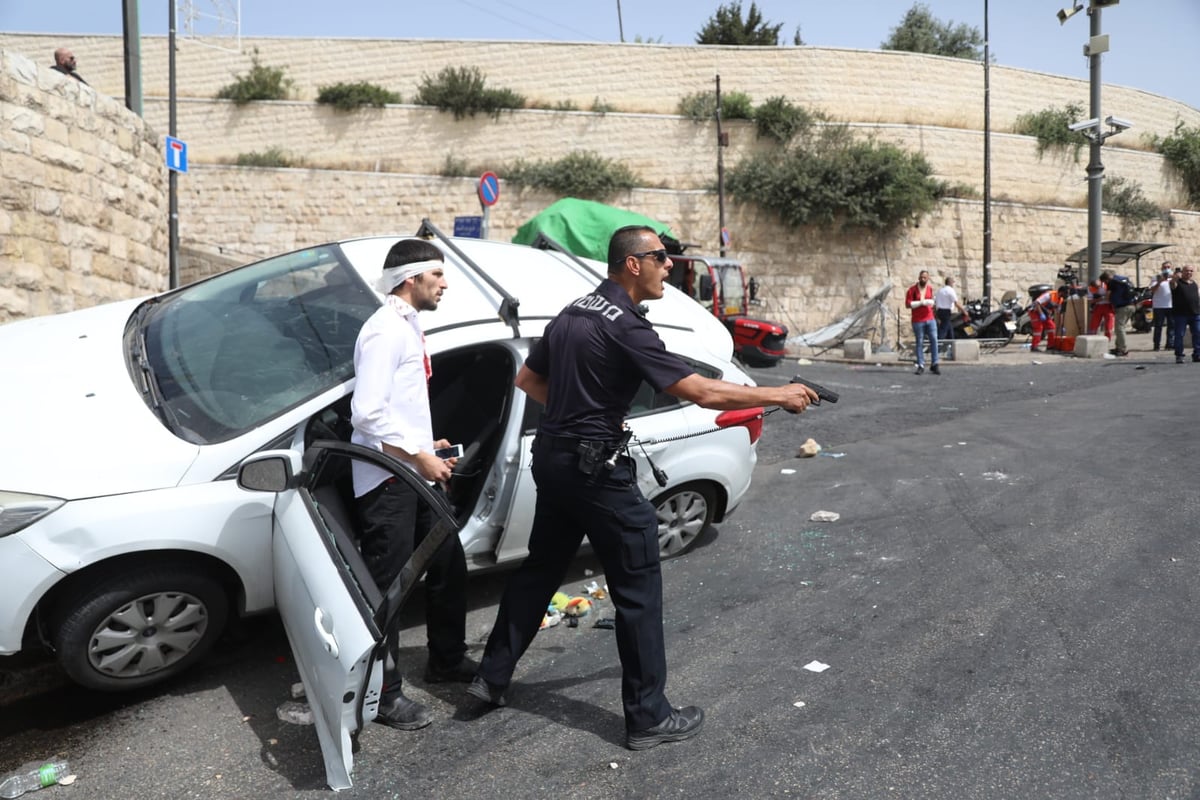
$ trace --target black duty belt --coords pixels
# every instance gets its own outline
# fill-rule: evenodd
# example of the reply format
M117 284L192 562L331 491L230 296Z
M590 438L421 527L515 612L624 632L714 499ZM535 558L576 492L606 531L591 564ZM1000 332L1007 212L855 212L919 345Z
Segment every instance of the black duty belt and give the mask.
M578 453L581 447L602 449L607 452L615 450L617 446L617 442L606 440L588 440L575 437L551 435L539 432L536 437L536 443L540 446L555 451Z

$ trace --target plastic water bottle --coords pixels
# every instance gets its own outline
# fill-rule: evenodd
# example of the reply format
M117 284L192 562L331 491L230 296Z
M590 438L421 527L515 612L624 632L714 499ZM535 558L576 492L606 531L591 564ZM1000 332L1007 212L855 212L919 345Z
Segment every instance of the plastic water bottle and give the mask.
M0 798L7 800L18 797L28 792L33 791L56 784L62 778L71 774L67 761L57 761L43 764L39 767L33 767L26 770L12 773L0 780Z

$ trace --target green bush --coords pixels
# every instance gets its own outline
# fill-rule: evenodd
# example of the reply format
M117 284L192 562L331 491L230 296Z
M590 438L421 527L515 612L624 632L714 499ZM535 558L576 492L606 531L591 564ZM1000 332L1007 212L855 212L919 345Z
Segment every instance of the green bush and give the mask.
M262 152L239 153L236 160L236 166L267 167L291 167L301 165L302 159L294 159L286 154L280 147L272 147Z
M443 111L452 111L456 120L482 112L497 118L501 110L524 108L525 98L512 90L504 88L487 88L484 74L478 67L446 67L441 70L435 78L423 74L414 103L436 107Z
M472 170L464 159L459 158L447 153L439 174L443 177L467 177L481 174L482 170Z
M400 94L364 81L353 83L340 82L332 85L319 87L317 103L332 105L339 110L351 111L363 106L382 107L389 104L400 104L402 99Z
M615 110L613 106L598 96L594 98L590 111L597 113L604 114Z
M1167 212L1148 199L1145 195L1140 184L1117 176L1106 176L1102 185L1102 207L1104 211L1118 215L1137 225L1156 219L1169 219Z
M818 117L803 108L790 103L784 96L770 98L754 109L753 118L758 136L773 139L783 144L789 143L795 136L808 132Z
M1089 142L1082 132L1070 131L1068 125L1083 119L1083 105L1071 103L1061 108L1052 106L1040 111L1019 115L1013 127L1014 133L1036 137L1038 144L1037 152L1040 158L1049 147L1074 147L1074 157L1078 160L1081 148Z
M687 95L680 100L677 109L678 113L695 121L707 121L715 118L716 110L716 91L704 91ZM722 119L752 119L754 110L751 98L745 93L734 91L722 93Z
M555 161L539 161L530 163L520 160L500 173L505 179L515 184L536 188L546 189L559 195L596 200L605 200L617 192L638 186L638 178L624 165L589 151L575 151Z
M741 201L777 212L782 220L793 226L811 225L888 230L926 214L947 191L945 184L932 178L932 169L922 155L908 153L892 145L854 139L846 125L828 125L799 138L782 152L759 153L744 159L728 173L726 184L732 196Z
M1180 120L1171 135L1164 138L1155 137L1154 142L1155 149L1179 172L1188 195L1188 202L1194 208L1200 208L1200 126L1188 128Z
M267 67L261 64L257 47L251 55L252 67L246 75L235 75L234 82L221 88L216 95L218 99L228 99L240 106L253 101L287 99L294 84L293 80L284 76L285 70L281 68Z

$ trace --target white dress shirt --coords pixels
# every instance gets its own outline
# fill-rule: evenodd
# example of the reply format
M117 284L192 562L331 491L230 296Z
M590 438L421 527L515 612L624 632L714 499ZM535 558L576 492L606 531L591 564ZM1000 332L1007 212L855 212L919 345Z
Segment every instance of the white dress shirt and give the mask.
M937 290L934 299L936 309L952 310L958 302L958 298L955 289L949 285L945 285Z
M389 295L384 305L366 321L356 340L354 359L356 382L351 407L351 419L354 429L351 442L382 451L384 442L412 455L422 451L433 452L433 442L424 343L416 309L396 295ZM380 467L354 460L352 470L355 497L360 497L380 484L391 475Z

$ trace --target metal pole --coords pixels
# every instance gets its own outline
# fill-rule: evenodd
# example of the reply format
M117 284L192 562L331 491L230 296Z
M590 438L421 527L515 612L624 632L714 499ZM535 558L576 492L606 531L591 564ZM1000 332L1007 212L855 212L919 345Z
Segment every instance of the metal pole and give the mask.
M1099 125L1090 132L1089 162L1087 167L1088 195L1088 283L1097 279L1101 270L1102 225L1102 190L1104 169L1101 158L1101 150L1104 138ZM1090 115L1092 119L1101 120L1101 61L1100 54L1089 49L1090 75ZM1089 9L1091 42L1095 42L1101 34L1101 8L1092 3Z
M991 180L990 157L991 134L990 127L990 60L988 10L988 0L984 0L984 156L983 249L983 293L984 301L990 310L992 303L992 279L991 272L992 250L991 203Z
M721 101L720 78L719 74L715 77L716 85L716 105L717 149L718 153L717 160L718 194L719 226L718 233L719 253L722 258L726 255L726 248L723 233L725 225L724 180L723 151L725 140L722 132L721 119Z
M123 0L123 33L125 92L125 103L127 108L139 116L143 115L142 89L140 63L140 37L138 15L138 0Z
M624 44L623 25L620 0L617 0L616 2L618 17L619 29L620 41Z
M178 288L179 282L178 255L178 215L177 174L175 170L168 170L169 190L169 289ZM176 138L176 63L175 50L176 16L175 0L168 0L169 8L168 64L169 68L169 135Z

